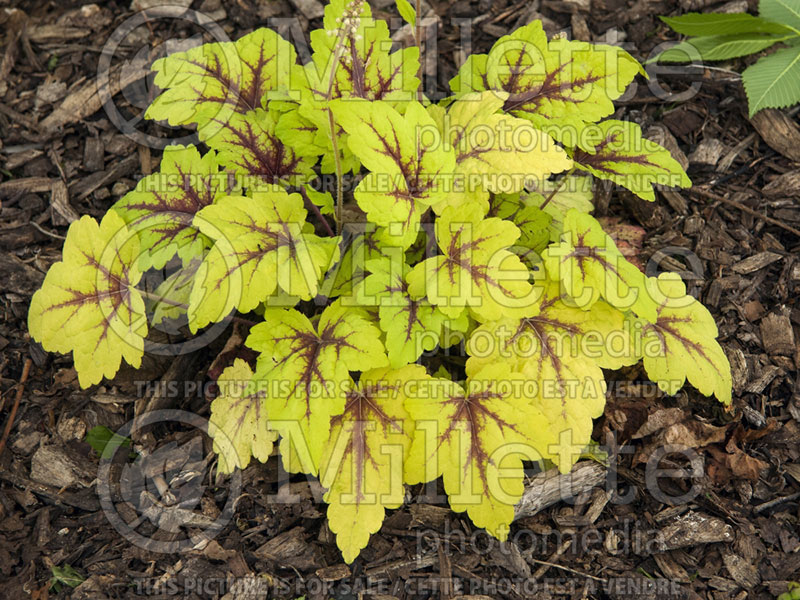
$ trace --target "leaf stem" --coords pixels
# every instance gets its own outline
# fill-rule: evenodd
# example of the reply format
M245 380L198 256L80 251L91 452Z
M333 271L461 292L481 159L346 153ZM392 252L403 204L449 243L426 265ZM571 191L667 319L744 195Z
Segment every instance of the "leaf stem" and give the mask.
M565 173L563 177L559 183L550 193L547 197L544 202L539 208L541 210L545 208L553 198L563 187L570 175L576 170L574 166Z

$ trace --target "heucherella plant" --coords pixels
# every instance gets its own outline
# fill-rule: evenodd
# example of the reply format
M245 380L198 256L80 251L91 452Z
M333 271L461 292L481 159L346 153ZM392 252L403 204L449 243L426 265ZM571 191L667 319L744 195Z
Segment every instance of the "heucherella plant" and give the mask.
M152 327L167 320L183 324L193 336L238 312L250 326L245 345L259 355L253 363L237 357L218 378L209 424L221 474L267 459L277 443L285 470L318 476L326 491L329 524L347 562L352 562L381 525L386 511L403 504L407 486L441 478L452 508L504 540L522 492L526 460L568 471L591 441L593 420L603 413L607 388L603 371L643 362L644 371L669 395L688 382L727 405L731 402L731 372L711 316L673 273L650 278L626 259L592 213L592 177L609 180L648 200L655 200L653 184L689 186L690 180L665 149L643 138L637 124L604 118L642 67L622 49L548 37L536 21L498 40L487 55L471 55L451 83L453 97L434 103L420 91L419 48L393 50L387 24L373 19L367 2L334 0L325 8L324 29L311 32L311 60L301 66L294 48L271 29L259 29L232 43L205 44L155 61L156 82L163 90L146 113L150 118L196 129L203 145L167 147L158 173L145 177L98 222L87 215L69 227L62 260L51 267L29 310L30 334L48 350L73 354L80 384L87 387L114 376L123 361L138 368ZM142 288L147 274L168 267L174 272L153 290ZM409 2L400 3L404 18L413 23L418 16Z

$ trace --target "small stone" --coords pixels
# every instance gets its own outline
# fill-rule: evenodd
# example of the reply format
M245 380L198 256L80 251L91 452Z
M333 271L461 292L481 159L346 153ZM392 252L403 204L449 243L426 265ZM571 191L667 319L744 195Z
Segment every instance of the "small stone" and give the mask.
M111 191L111 195L120 197L125 195L131 189L128 183L121 181L117 181L113 186Z

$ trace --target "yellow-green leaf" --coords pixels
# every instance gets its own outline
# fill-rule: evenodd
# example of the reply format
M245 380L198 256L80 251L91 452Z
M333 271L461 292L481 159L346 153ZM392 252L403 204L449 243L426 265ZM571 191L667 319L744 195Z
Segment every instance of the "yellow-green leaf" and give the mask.
M91 217L84 216L70 226L64 246L62 259L50 268L41 287L32 297L28 318L28 326L32 337L41 343L46 350L64 353L72 351L80 385L84 388L100 382L103 377L112 378L118 370L122 359L135 368L140 367L147 327L144 300L135 287L142 276L138 266L139 241L116 212L110 210L99 224Z

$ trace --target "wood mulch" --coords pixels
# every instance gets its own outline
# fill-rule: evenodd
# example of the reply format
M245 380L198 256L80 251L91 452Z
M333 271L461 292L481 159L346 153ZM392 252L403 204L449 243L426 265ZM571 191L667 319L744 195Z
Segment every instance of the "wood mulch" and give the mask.
M581 462L568 480L547 474L532 477L509 543L495 543L460 515L414 488L353 565L345 567L327 526L318 483L284 476L275 457L243 471L232 517L212 542L183 553L158 553L131 543L110 525L98 491L98 457L85 441L86 431L100 424L115 430L147 408L178 408L208 416L207 393L180 387L187 381L204 383L245 334L240 323L224 331L210 345L181 357L148 356L139 372L126 369L104 386L81 391L69 357L47 354L27 336L27 306L50 264L58 260L67 225L82 214L100 216L142 176L157 169L161 154L124 136L103 108L96 82L103 43L146 1L95 3L0 0L0 401L0 425L13 421L0 462L0 598L83 598L296 598L421 598L633 598L772 599L800 577L800 329L800 133L795 110L764 111L751 120L737 75L747 60L659 76L658 84L673 94L700 86L689 100L663 100L643 81L621 101L615 117L633 120L688 167L694 189L658 192L656 203L643 202L612 187L597 185L596 213L629 238L626 246L645 266L684 273L692 291L712 310L733 369L734 403L731 413L688 388L668 398L646 383L640 366L612 374L606 415L596 422L595 439L619 452L614 472L592 461ZM754 5L744 0L723 4L709 0L450 1L431 2L439 18L438 59L426 63L428 78L443 91L461 59L461 21L473 18L472 51L485 51L497 37L537 17L551 34L566 29L575 39L620 43L641 59L660 43L675 38L656 17L692 10L743 10ZM185 494L192 519L173 515L180 527L141 518L136 531L167 542L218 518L231 494L233 480L214 481L205 468L210 446L189 425L174 425L137 435L138 451L149 452L161 482ZM134 121L153 96L140 71L167 40L184 39L199 33L190 21L161 19L117 49L108 88L120 113L140 131L165 139L185 134ZM295 17L303 32L322 24L317 0L195 0L190 7L213 17L233 40L273 17ZM157 490L134 488L142 473L111 465L130 484L119 511L135 519L137 498ZM75 588L49 589L52 567L72 566L85 581ZM694 456L667 455L653 462L654 453L669 443L695 448ZM655 467L683 470L678 478L661 477L656 488L646 485ZM389 0L374 2L377 14L397 18ZM691 489L697 495L673 506L667 500ZM567 481L577 497L560 501ZM631 226L644 228L643 240Z

